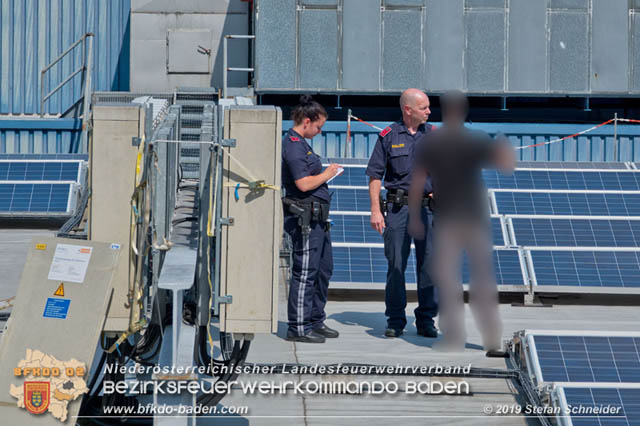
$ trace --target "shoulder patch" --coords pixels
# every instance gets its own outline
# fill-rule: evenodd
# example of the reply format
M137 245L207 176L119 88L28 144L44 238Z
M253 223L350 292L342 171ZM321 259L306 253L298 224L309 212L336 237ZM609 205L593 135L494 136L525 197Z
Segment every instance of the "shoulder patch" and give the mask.
M391 127L388 126L379 133L380 136L383 137L387 135L391 130Z
M298 137L292 136L288 139L290 139L290 141L295 142L301 141L300 140Z

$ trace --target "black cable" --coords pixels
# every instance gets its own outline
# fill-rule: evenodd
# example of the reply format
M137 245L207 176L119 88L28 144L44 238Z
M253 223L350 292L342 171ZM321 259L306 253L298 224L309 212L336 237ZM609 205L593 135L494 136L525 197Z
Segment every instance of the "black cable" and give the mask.
M235 341L228 370L219 380L220 381L227 383L236 379L239 374L234 374L235 366L237 365L241 365L242 361L242 353L245 352L245 347L246 341L241 351L240 346L240 340ZM215 394L206 394L202 395L197 398L197 404L199 405L216 406L221 399L227 394L225 393L219 393ZM246 352L248 352L248 344L247 346Z
M194 222L199 220L199 217L193 216L189 216L191 217L186 217L175 219L172 221L172 225L176 225L185 222Z
M207 337L206 326L200 326L197 330L197 337L198 347L197 360L199 365L204 367L221 366L225 366L229 365L229 360L218 360L210 356L207 346ZM213 369L207 369L206 374L213 377L215 374Z

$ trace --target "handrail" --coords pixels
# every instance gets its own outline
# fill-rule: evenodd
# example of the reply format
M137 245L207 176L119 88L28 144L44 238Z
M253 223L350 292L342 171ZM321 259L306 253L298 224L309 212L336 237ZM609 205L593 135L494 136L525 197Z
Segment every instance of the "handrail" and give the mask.
M87 106L87 100L90 93L90 83L92 59L92 53L93 37L96 36L92 33L86 33L76 41L44 68L41 71L41 82L40 80L41 95L40 116L43 117L45 113L45 102L56 92L74 77L81 72L86 72L84 93L85 107ZM72 51L80 44L88 40L88 50L84 45L82 51L82 66L76 70L66 78L52 90L45 95L45 88L44 79L46 72L63 59L68 54ZM83 112L83 117L85 114L86 108ZM84 128L84 119L83 126Z
M228 40L233 39L240 39L255 40L255 35L225 35L223 39L223 85L222 96L224 100L227 96L228 82L227 84L228 76L227 74L229 71L234 72L255 72L255 67L248 67L244 68L236 67L228 67L228 52Z

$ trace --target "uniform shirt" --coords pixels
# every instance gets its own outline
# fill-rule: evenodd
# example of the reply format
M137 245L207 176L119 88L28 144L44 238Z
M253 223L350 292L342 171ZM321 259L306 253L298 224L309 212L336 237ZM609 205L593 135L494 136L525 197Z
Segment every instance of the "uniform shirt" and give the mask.
M463 126L452 128L445 126L430 133L428 143L420 145L420 149L416 156L416 161L429 172L433 180L435 215L475 221L480 220L486 222L489 218L489 211L487 191L482 175L482 169L491 166L498 144L504 142L495 142L486 132L469 130Z
M404 123L400 121L392 124L380 133L366 170L366 175L375 179L384 179L384 188L393 190L402 189L408 193L411 180L411 174L415 160L414 155L416 146L424 136L431 132L432 128L430 124L420 125L413 136L409 133ZM431 182L428 178L425 187L425 194L431 193Z
M282 148L282 183L286 192L286 197L304 201L320 200L330 202L330 194L328 189L328 185L324 183L317 188L309 191L303 192L297 188L295 181L304 177L317 175L322 172L322 163L320 157L314 153L311 147L303 137L296 133L293 129L289 130L283 139Z

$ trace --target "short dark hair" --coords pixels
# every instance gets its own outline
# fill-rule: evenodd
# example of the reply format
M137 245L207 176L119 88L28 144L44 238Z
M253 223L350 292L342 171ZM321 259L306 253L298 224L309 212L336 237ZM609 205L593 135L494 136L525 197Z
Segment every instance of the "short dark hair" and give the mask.
M467 116L469 108L468 100L464 93L460 91L454 90L446 93L440 97L440 101L442 112L443 118L445 118L450 114L462 115L463 117Z
M300 97L299 104L291 111L291 118L294 122L297 125L303 122L305 118L309 118L312 122L318 120L322 116L326 118L328 117L326 110L318 102L314 101L310 95L303 95Z

